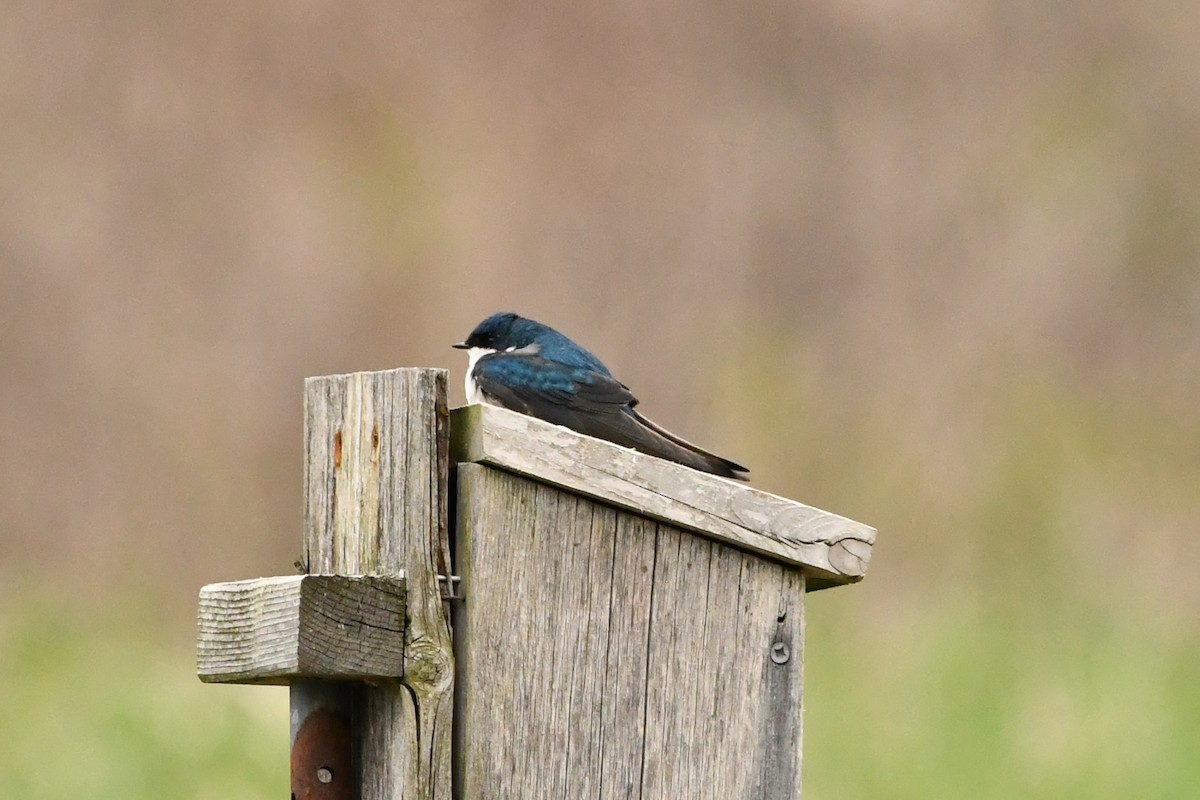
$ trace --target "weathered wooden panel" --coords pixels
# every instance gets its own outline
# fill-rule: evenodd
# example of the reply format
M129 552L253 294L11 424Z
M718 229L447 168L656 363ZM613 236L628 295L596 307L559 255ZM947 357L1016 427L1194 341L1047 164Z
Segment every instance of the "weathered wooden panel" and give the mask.
M800 796L800 772L804 574L799 570L518 476L474 464L458 466L457 559L468 597L457 617L458 701L455 760L461 798L690 798L789 800Z
M403 670L405 599L403 578L296 575L206 585L199 596L198 675L204 682L286 684L297 677L348 680L400 678Z
M471 405L452 411L452 444L454 461L483 463L531 477L789 564L803 566L810 575L809 589L858 581L866 574L876 531L867 525L738 483L596 439L532 417L489 405Z
M450 758L454 667L448 618L439 595L437 575L448 573L449 555L447 516L448 435L445 370L399 369L308 379L305 384L305 549L309 570L314 573L406 575L407 613L403 683L380 683L361 693L348 686L347 693L362 698L355 707L363 800L391 800L402 797L424 800L450 797ZM312 708L305 684L293 687L293 711Z

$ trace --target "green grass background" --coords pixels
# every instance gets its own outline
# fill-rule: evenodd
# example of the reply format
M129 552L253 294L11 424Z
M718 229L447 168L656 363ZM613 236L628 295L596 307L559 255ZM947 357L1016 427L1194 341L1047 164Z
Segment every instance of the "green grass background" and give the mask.
M849 605L828 593L810 598L806 662L805 779L809 798L1122 798L1191 798L1200 783L1200 648L1162 628L1099 613L1080 598L1054 610L1027 603L1018 608L992 608L969 597L947 598L888 631L866 619L857 627ZM277 687L204 686L195 679L190 650L130 638L127 628L103 617L84 621L51 604L40 604L34 613L6 614L0 624L0 681L7 689L0 725L11 734L0 751L7 796L34 798L276 798L287 792L287 690Z

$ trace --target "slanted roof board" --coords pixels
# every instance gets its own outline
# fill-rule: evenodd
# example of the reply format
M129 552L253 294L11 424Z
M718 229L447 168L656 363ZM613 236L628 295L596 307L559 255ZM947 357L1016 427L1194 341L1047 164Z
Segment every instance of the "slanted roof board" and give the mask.
M729 480L615 445L529 416L488 405L468 405L451 411L451 455L454 462L480 463L520 474L705 536L806 570L812 578L809 589L855 582L865 576L875 538L873 527Z

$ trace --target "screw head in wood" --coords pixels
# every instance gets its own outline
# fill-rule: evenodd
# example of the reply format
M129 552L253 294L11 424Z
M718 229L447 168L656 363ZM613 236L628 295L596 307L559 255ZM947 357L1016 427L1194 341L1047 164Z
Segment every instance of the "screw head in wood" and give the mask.
M776 664L784 664L788 662L790 658L790 649L786 643L782 642L775 642L771 648L771 660Z

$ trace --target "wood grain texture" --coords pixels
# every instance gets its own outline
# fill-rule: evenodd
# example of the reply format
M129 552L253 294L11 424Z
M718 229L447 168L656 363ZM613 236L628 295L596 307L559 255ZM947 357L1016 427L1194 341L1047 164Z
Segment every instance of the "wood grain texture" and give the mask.
M305 552L311 573L406 575L407 613L403 683L381 683L363 692L356 714L363 800L449 798L454 667L449 621L438 591L437 575L450 573L447 515L448 431L445 370L401 369L307 379L305 386Z
M296 678L350 679L397 679L403 674L405 595L403 578L297 575L213 584L203 587L199 599L198 674L204 682L285 684Z
M458 701L455 757L460 797L481 800L492 798L690 798L787 800L800 797L803 611L803 571L522 477L475 464L458 465L457 559L469 596L457 615ZM779 644L786 645L787 658L771 657Z
M706 536L732 546L805 568L809 575L809 590L858 581L865 576L875 538L875 529L861 523L731 481L596 439L522 414L487 405L470 405L452 411L452 452L454 461L483 463L537 479Z

